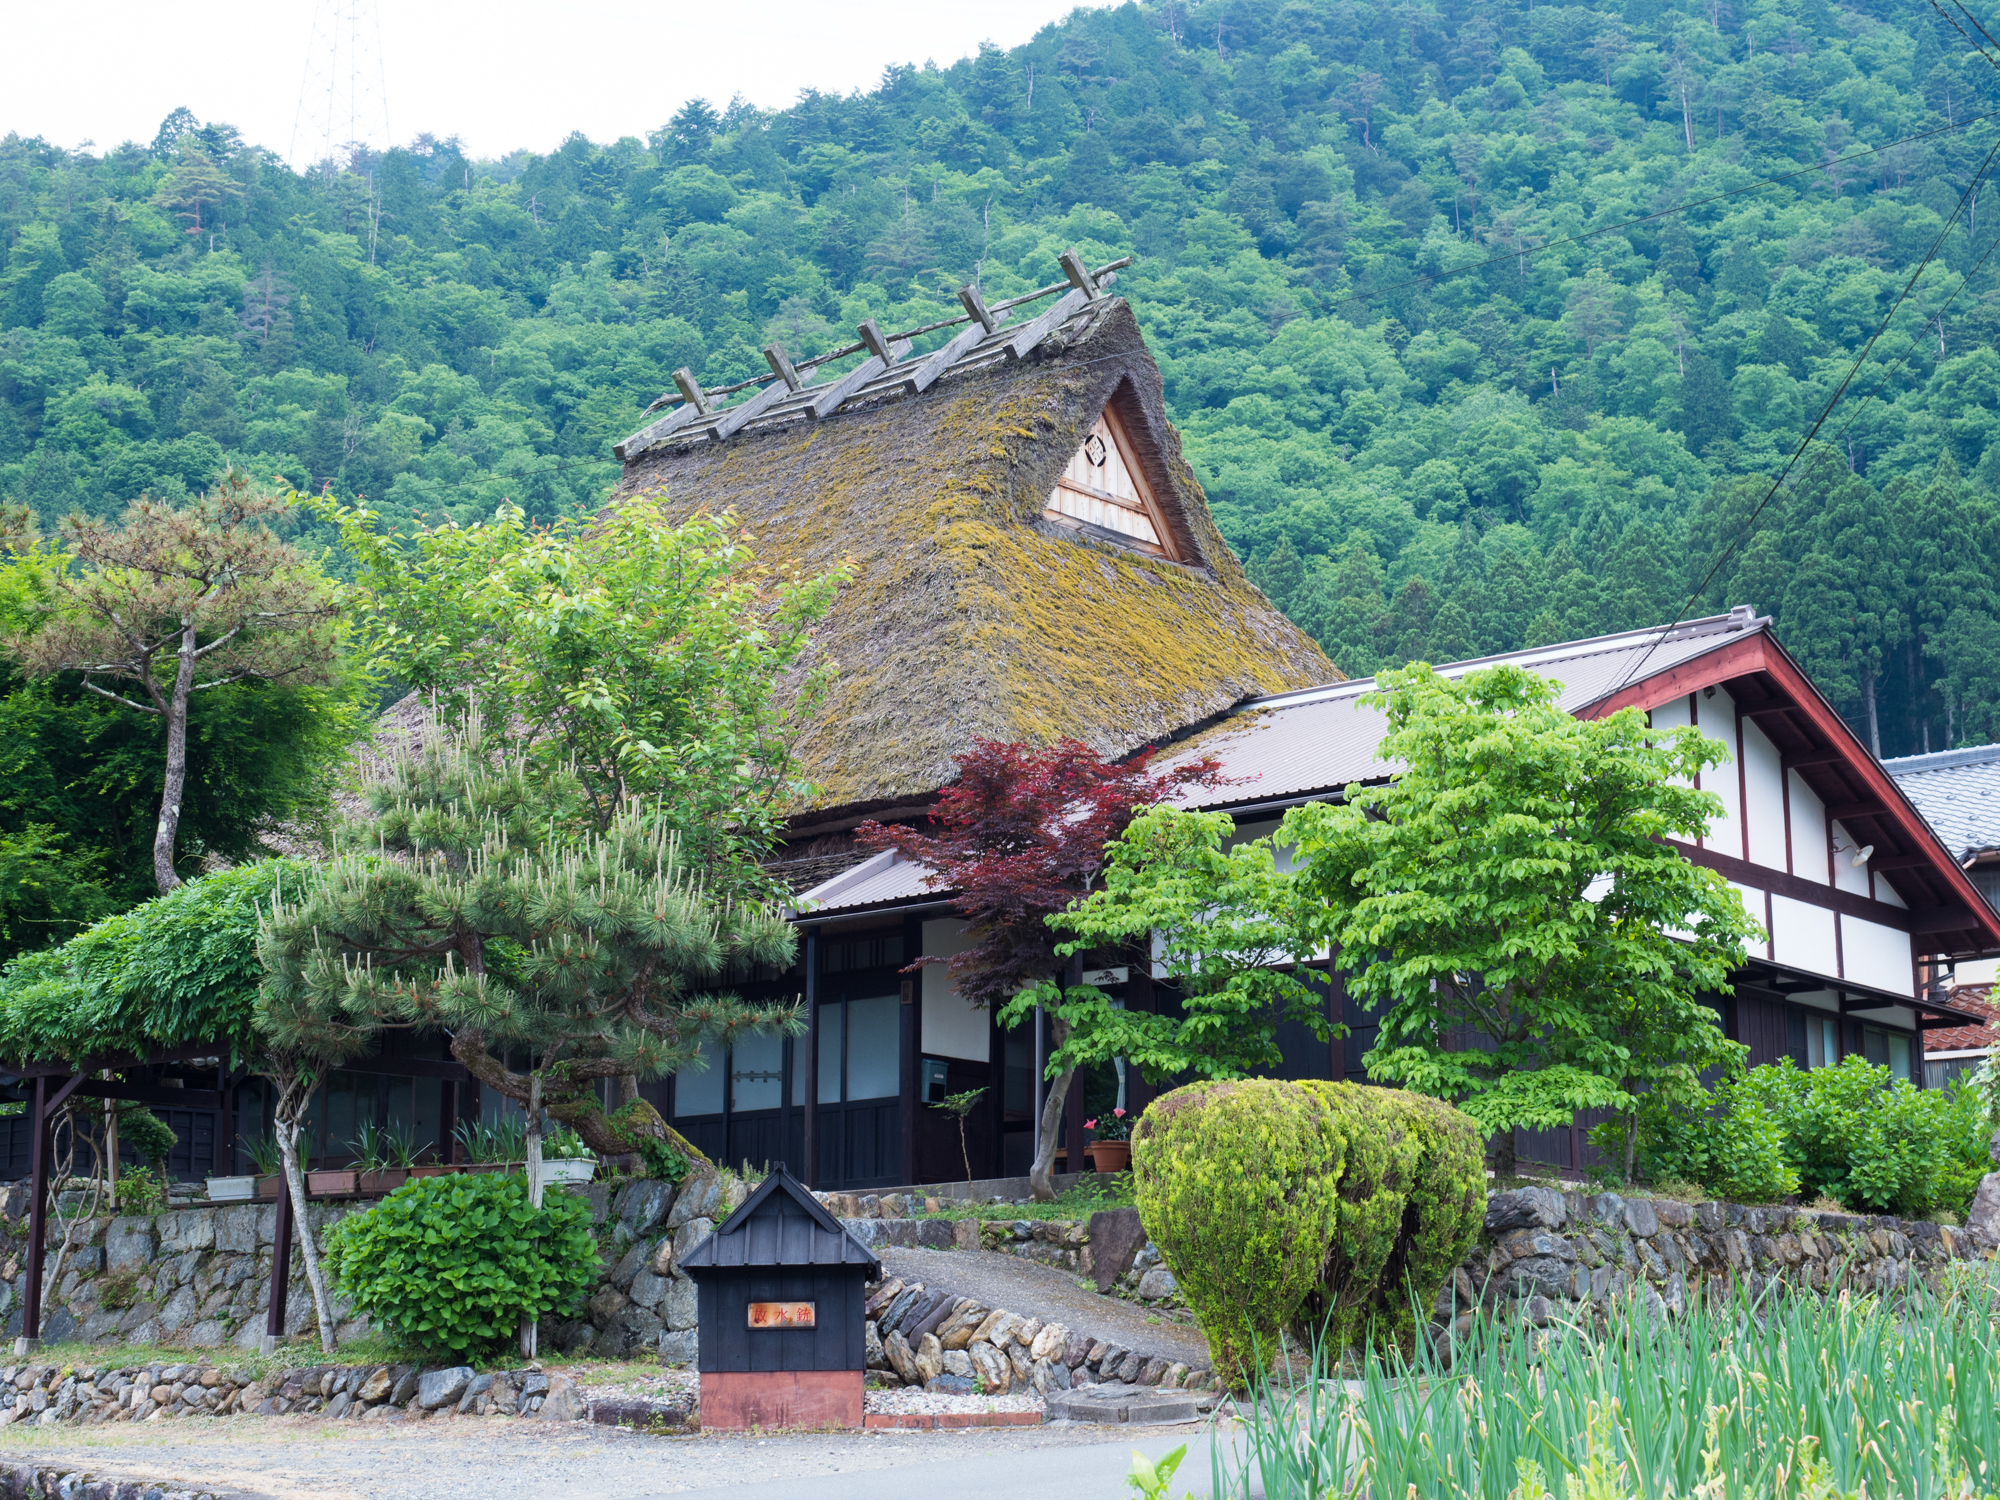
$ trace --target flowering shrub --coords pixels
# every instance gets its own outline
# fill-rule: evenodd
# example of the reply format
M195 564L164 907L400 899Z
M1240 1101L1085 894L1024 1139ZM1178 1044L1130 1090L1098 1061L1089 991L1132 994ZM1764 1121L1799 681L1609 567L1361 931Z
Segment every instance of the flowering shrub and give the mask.
M1084 1121L1085 1129L1091 1131L1095 1140L1110 1142L1126 1141L1130 1139L1132 1121L1124 1108L1115 1108L1110 1115Z

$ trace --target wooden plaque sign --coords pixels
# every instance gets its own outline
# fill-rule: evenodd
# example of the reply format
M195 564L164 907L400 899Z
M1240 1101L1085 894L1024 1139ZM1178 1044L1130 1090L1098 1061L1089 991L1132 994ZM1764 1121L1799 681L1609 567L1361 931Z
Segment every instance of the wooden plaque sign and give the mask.
M748 1327L753 1330L762 1329L810 1329L816 1327L816 1301L781 1301L761 1302L753 1301L748 1304Z

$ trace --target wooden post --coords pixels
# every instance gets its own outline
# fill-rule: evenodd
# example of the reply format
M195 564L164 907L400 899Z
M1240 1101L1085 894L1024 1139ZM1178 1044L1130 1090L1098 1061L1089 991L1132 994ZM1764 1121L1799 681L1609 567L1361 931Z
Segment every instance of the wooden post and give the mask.
M16 1341L16 1356L24 1356L40 1346L50 1147L48 1119L48 1078L38 1074L34 1080L30 1143L31 1163L31 1197L22 1336Z
M988 1093L985 1102L991 1134L990 1149L988 1155L988 1175L996 1178L1004 1175L1005 1158L1006 1060L1006 1034L998 1023L996 1012L988 1007L989 1027Z
M804 1111L802 1131L803 1174L802 1179L809 1189L819 1186L818 1121L819 1114L818 1087L819 1037L818 974L819 938L817 928L808 928L806 935L804 991L808 1025L805 1036L806 1055L804 1067Z
M459 1117L460 1085L457 1080L448 1079L441 1081L441 1094L439 1124L440 1139L437 1148L438 1159L441 1164L453 1164L456 1160L457 1141L456 1133Z
M269 1353L284 1335L289 1287L289 1265L292 1245L293 1221L291 1197L288 1183L281 1182L278 1200L271 1284L263 1352Z
M233 1175L234 1160L233 1141L233 1081L226 1059L217 1061L217 1087L221 1100L212 1152L212 1173L217 1176Z
M901 982L899 1016L899 1176L903 1187L916 1185L916 1138L920 1115L918 1101L920 1061L918 982L906 976Z

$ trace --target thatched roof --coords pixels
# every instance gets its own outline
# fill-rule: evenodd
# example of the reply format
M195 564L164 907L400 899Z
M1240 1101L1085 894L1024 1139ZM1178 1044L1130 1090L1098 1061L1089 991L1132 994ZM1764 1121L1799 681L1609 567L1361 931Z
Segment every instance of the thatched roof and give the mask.
M632 438L618 497L664 491L673 513L734 513L763 562L819 575L849 560L855 572L814 644L840 668L835 689L797 747L825 818L921 801L954 776L953 757L976 737L1041 744L1072 736L1107 754L1129 752L1255 696L1339 679L1327 657L1253 586L1219 534L1163 408L1160 375L1122 298L1075 296L1071 308L1017 359L1002 346L1028 325L968 337L962 357L920 393L886 378L816 420L807 414L811 386L718 440L710 422ZM1164 535L1156 547L1082 520L1045 516L1050 495L1107 409Z

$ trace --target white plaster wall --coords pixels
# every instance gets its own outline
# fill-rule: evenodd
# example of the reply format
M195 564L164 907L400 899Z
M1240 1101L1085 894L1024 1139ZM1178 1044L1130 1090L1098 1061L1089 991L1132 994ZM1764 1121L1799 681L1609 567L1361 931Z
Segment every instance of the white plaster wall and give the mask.
M1881 990L1914 997L1914 975L1909 934L1896 929L1843 913L1839 916L1846 977Z
M1758 863L1781 871L1786 868L1786 830L1784 818L1784 772L1779 752L1754 722L1745 721L1742 728L1746 798L1746 817L1749 833L1749 858Z
M1650 709L1649 718L1653 727L1665 729L1683 728L1689 724L1689 704L1686 696L1680 696ZM1687 785L1687 778L1676 777L1675 784Z
M1792 872L1820 884L1828 884L1826 829L1823 802L1811 789L1797 771L1788 773L1790 781L1790 810L1792 825Z
M1696 702L1696 722L1703 735L1723 746L1726 753L1724 761L1702 773L1702 789L1713 792L1721 801L1723 810L1720 816L1712 820L1706 844L1720 853L1737 857L1743 854L1741 811L1736 759L1734 702L1725 690L1717 689L1712 698L1698 695Z
M1856 867L1853 863L1853 854L1865 844L1846 829L1845 825L1837 821L1832 825L1835 842L1833 861L1836 887L1864 896L1872 896L1869 872L1865 867Z
M1872 875L1872 893L1876 899L1894 907L1907 910L1907 904L1896 890L1890 878L1885 875Z
M1773 957L1775 961L1816 974L1839 977L1838 954L1836 939L1836 914L1832 911L1774 893L1772 897Z
M973 1008L957 991L945 966L933 964L922 969L921 1047L923 1054L983 1062L989 1059L989 1019L987 1011ZM963 919L952 917L923 923L923 953L935 956L949 956L970 947L970 941L962 935Z

